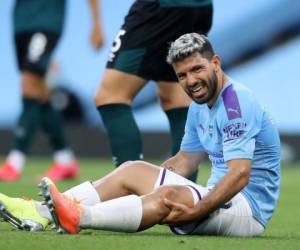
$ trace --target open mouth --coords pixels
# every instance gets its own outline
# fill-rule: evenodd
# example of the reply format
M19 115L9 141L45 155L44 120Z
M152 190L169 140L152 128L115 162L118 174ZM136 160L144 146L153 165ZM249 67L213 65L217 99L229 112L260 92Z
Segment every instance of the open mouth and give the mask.
M200 89L204 88L202 86L198 86L197 88L191 90L192 93L196 93L197 92L202 90Z
M202 97L206 94L207 90L207 89L206 85L202 84L198 84L197 86L190 88L190 92L193 96L193 97L197 98L201 98Z

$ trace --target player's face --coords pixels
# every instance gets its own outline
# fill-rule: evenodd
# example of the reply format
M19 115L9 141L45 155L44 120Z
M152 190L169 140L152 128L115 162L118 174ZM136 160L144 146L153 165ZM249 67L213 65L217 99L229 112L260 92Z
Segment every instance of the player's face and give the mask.
M178 78L180 84L188 95L198 104L202 104L206 103L210 106L212 106L216 99L218 94L218 79L217 75L215 71L217 67L219 67L220 60L218 56L214 56L211 61L203 57L199 53L195 53L181 61L174 64L173 66Z

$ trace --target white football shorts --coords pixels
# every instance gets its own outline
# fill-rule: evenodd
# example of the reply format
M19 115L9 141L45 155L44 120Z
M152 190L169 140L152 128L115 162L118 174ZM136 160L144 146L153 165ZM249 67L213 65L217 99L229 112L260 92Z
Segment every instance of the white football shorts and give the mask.
M174 227L170 226L171 231L176 234L185 235L185 234L202 235L211 235L230 236L249 237L258 236L264 231L264 227L254 218L249 203L242 193L238 193L229 201L206 218L200 221L193 222L179 227ZM155 188L167 185L180 185L187 186L192 192L194 200L194 204L198 203L210 190L206 187L201 186L175 173L164 168L162 168L155 184Z

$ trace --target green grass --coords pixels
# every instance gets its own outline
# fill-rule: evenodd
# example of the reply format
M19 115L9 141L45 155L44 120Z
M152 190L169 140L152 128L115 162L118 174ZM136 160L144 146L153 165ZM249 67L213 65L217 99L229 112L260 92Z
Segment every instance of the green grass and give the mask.
M157 226L147 231L135 234L130 234L88 230L83 231L78 235L59 235L54 231L48 230L45 232L34 233L19 231L16 230L5 223L0 223L0 249L40 249L44 250L63 249L67 250L84 249L120 249L124 250L167 249L180 249L199 250L203 249L207 250L212 249L265 249L279 250L300 249L300 201L299 192L300 166L283 166L282 177L281 197L275 213L267 229L261 237L248 239L242 238L209 237L197 236L178 236L171 234L167 227L161 226ZM0 192L15 196L24 196L31 197L38 199L37 193L38 191L36 179L37 174L45 171L51 162L46 159L38 159L37 158L29 161L22 178L18 183L0 183ZM80 179L73 181L67 181L58 183L59 190L64 190L87 179L94 180L104 175L113 169L109 160L82 159L81 162L81 174ZM205 165L200 172L199 182L204 184L206 179L209 174L209 168Z

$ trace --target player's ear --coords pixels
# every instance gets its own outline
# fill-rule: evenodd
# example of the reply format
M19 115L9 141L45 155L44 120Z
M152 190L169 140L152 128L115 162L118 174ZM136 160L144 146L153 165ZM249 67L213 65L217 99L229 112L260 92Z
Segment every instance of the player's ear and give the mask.
M221 59L219 55L215 55L212 57L212 61L215 67L215 70L218 71L221 67Z

